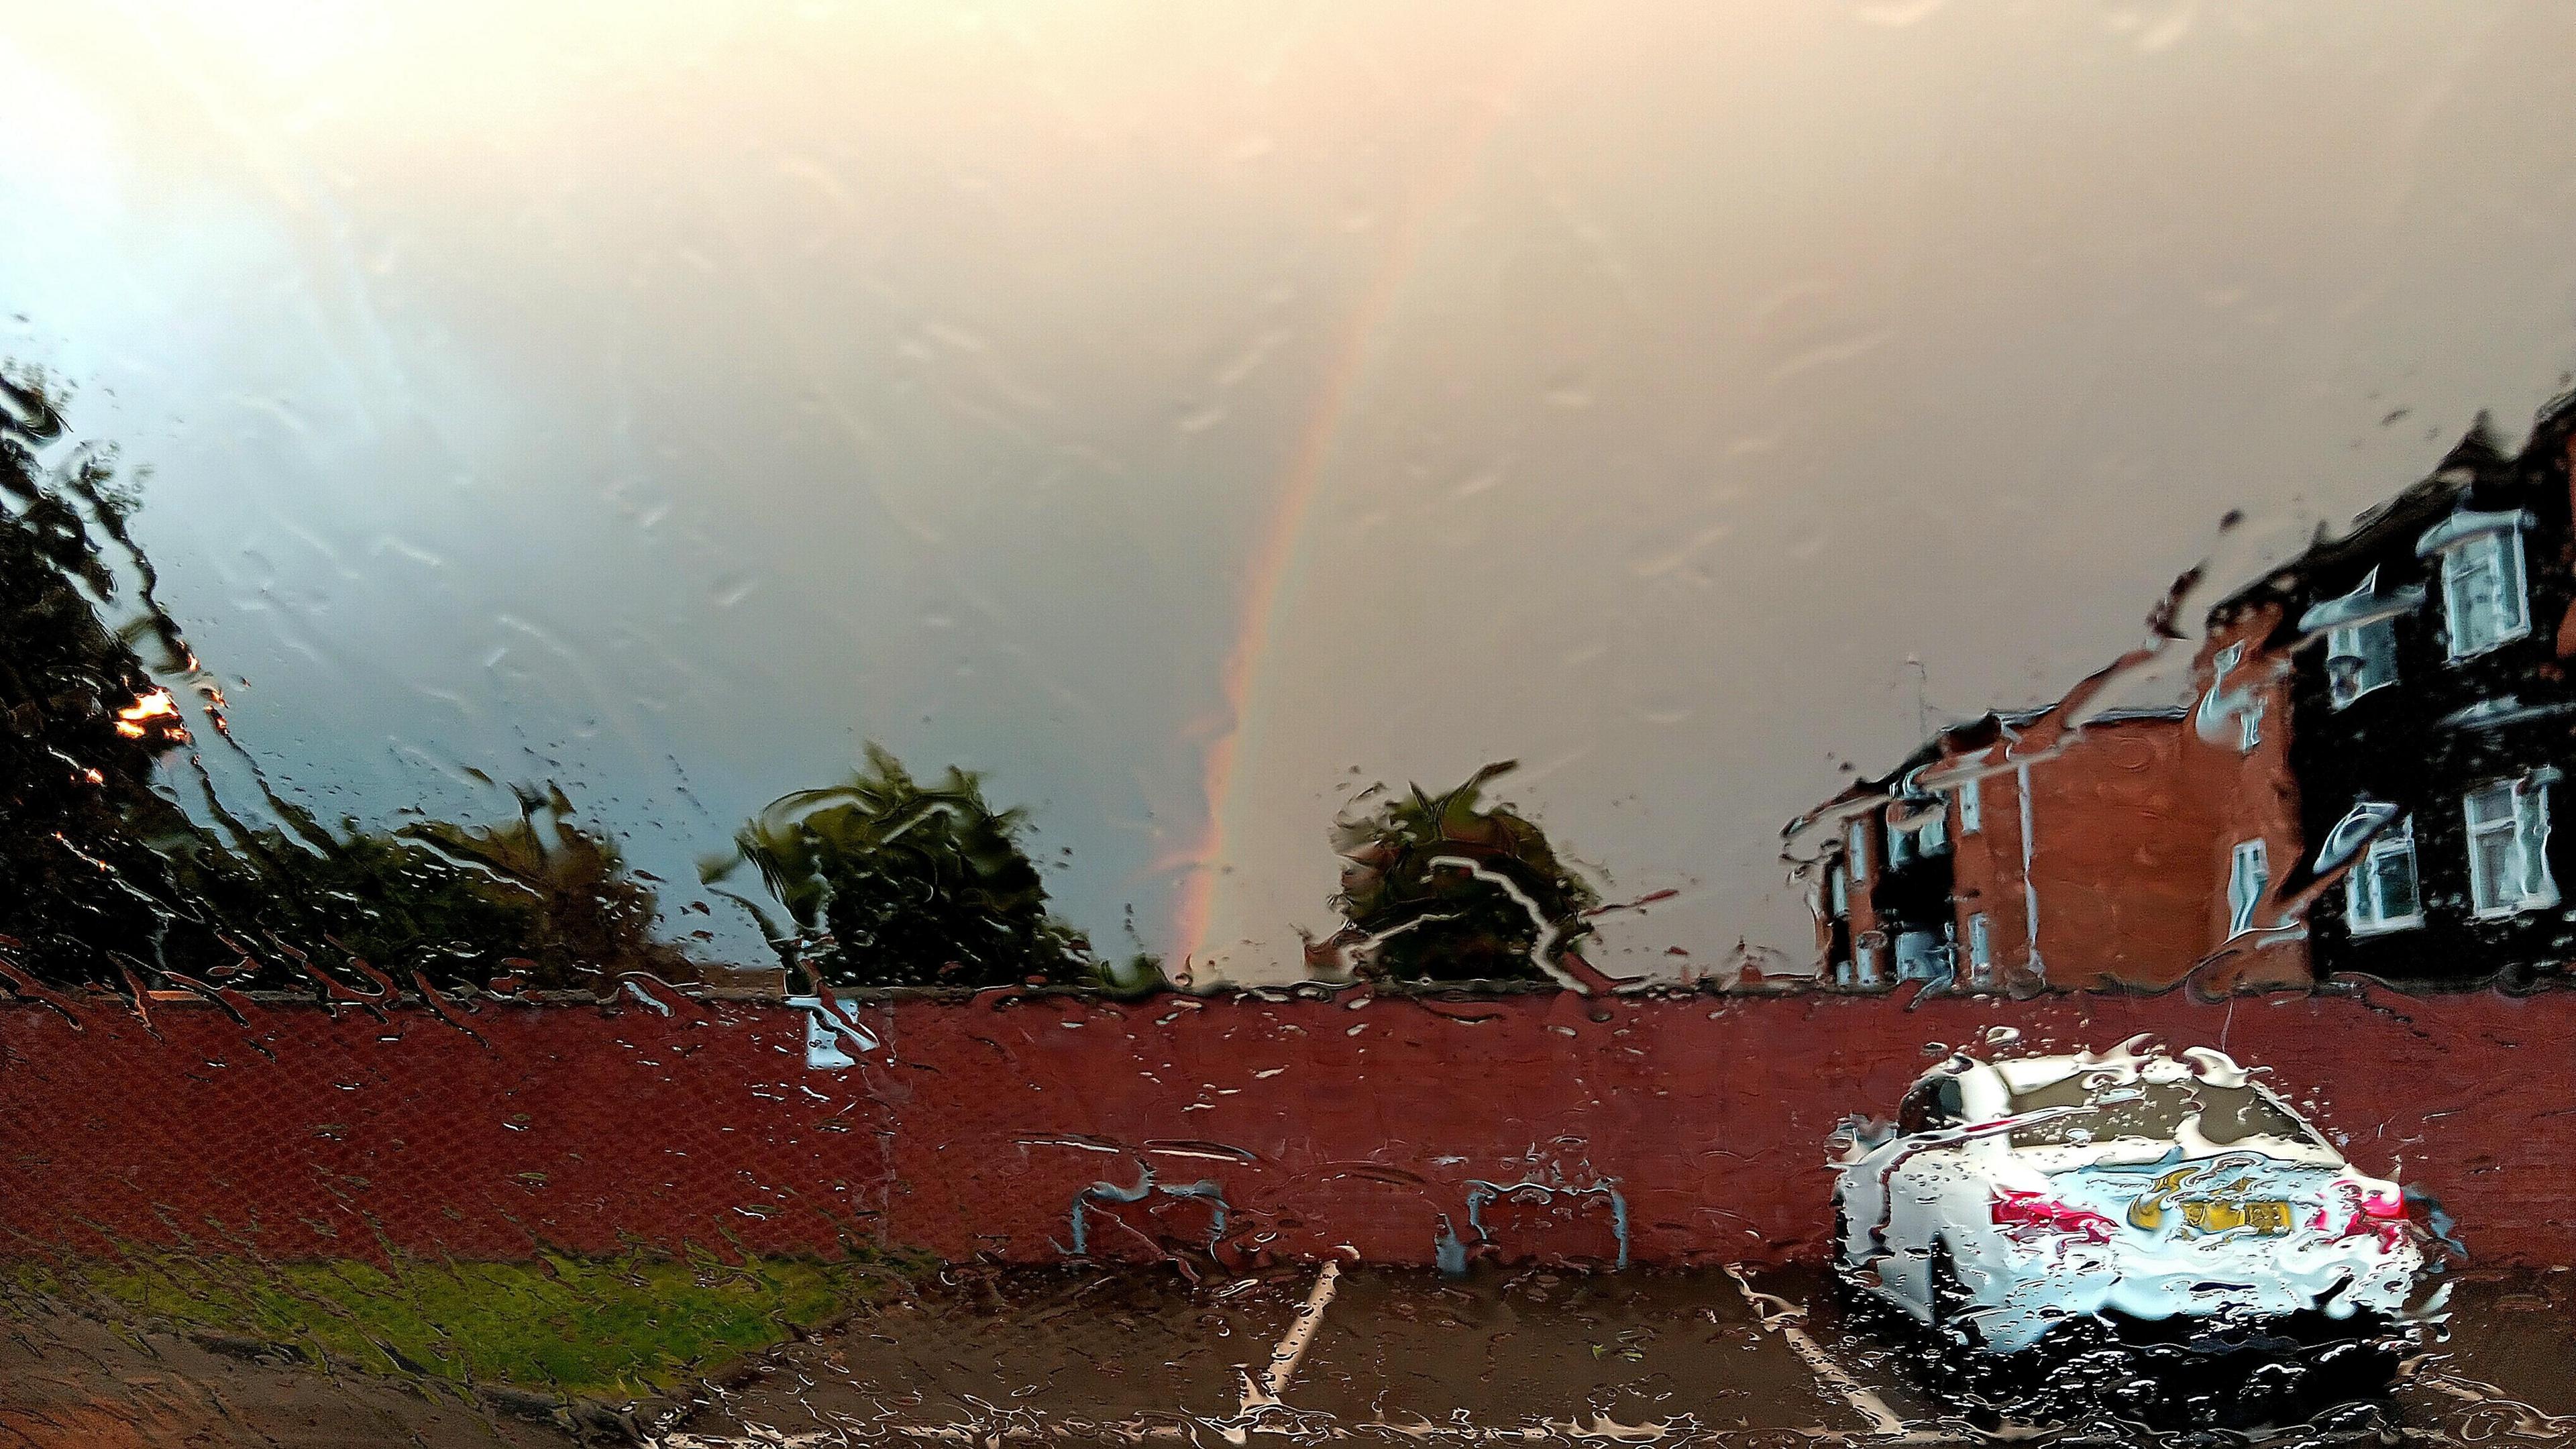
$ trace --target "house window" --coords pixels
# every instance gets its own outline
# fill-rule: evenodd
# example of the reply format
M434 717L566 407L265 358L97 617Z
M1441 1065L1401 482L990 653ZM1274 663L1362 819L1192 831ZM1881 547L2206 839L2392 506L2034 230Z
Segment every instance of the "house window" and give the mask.
M1969 919L1968 930L1970 963L1974 976L1981 980L1991 977L1993 962L1989 917L1984 913L1975 913Z
M2250 684L2228 689L2228 677L2244 660L2247 645L2241 641L2231 644L2212 657L2212 679L2197 708L2196 726L2203 738L2214 743L2221 738L2226 721L2234 719L2239 752L2251 752L2260 742L2264 702L2258 689Z
M2411 817L2386 825L2373 837L2345 879L2348 928L2356 935L2374 934L2422 925L2416 856Z
M1855 819L1849 828L1847 854L1851 884L1864 884L1868 881L1870 834L1868 819Z
M1957 794L1960 833L1964 836L1978 833L1981 828L1981 779L1971 779L1959 787Z
M2263 840L2255 839L2239 843L2234 847L2229 888L2230 918L2229 935L2233 937L2253 929L2256 910L2269 888L2267 848Z
M1830 915L1837 920L1846 917L1849 911L1849 894L1848 877L1842 865L1836 863L1827 868L1827 893Z
M2553 771L2488 785L2468 794L2463 803L2468 831L2473 910L2478 917L2497 918L2555 905L2559 898L2546 856L2549 827L2546 785Z
M1893 869L1945 853L1947 849L1946 801L1937 797L1935 805L1927 810L1907 803L1890 808L1887 833L1888 865ZM1909 808L1917 812L1910 816L1905 813Z
M2523 544L2518 528L2493 528L2463 537L2443 550L2442 579L2451 658L2468 658L2529 634L2530 624L2524 578Z
M1953 951L1947 941L1948 931L1936 934L1928 929L1900 932L1895 941L1896 977L1900 980L1941 980L1954 974Z
M2372 691L2394 683L2397 677L2394 620L2383 618L2355 626L2334 629L2329 633L2326 668L2332 706L2341 709Z

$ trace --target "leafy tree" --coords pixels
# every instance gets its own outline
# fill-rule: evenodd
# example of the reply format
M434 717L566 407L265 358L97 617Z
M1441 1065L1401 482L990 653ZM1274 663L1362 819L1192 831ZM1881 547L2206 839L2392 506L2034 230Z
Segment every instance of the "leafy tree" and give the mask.
M628 873L614 844L572 822L572 806L557 788L517 787L520 815L501 824L473 826L430 820L391 833L362 830L351 821L329 831L289 801L271 800L288 827L249 829L228 818L229 848L203 837L174 856L183 883L245 947L263 985L312 985L294 957L326 964L363 961L407 983L415 970L439 985L484 984L509 976L534 989L567 989L611 983L622 971L645 971L666 980L689 979L697 969L677 949L651 938L656 898Z
M646 972L670 981L695 975L695 968L676 948L651 936L657 911L655 895L629 872L615 843L572 822L573 806L558 788L515 787L521 813L515 820L489 827L462 827L440 821L415 825L402 833L481 873L487 894L527 902L532 913L520 954L527 959L531 986L571 986L592 973Z
M93 518L112 517L125 503L108 487L105 462L82 454L62 468L49 467L40 454L62 437L63 423L44 387L32 380L0 375L0 937L22 968L60 981L117 980L131 962L152 970L170 921L168 876L148 841L186 830L185 817L150 788L154 760L188 739L178 715L127 639L101 622L100 610L117 592L117 579L91 533Z
M318 968L346 980L362 961L409 987L414 971L449 988L516 974L540 937L538 902L526 893L460 865L426 843L398 834L361 830L348 821L335 833L290 806L289 828L231 826L229 846L205 834L172 854L173 865L190 898L203 904L236 947L236 982L276 989L314 985L307 971Z
M1590 930L1585 915L1600 903L1594 888L1563 865L1541 829L1506 805L1480 804L1482 787L1515 767L1508 761L1486 766L1458 787L1434 798L1417 785L1363 817L1338 821L1334 843L1345 864L1335 905L1348 923L1317 953L1369 977L1406 981L1550 980L1550 968Z
M77 450L59 467L45 460L65 432L56 404L40 382L0 373L0 950L10 967L59 984L309 986L312 966L347 973L353 957L405 980L414 969L448 987L518 973L537 986L570 986L595 973L643 969L668 978L691 970L677 950L649 938L654 898L625 871L614 846L572 824L561 792L521 790L519 819L489 828L426 822L394 833L326 829L292 802L266 795L274 825L246 826L207 792L220 835L201 826L153 787L156 760L191 743L176 701L153 680L133 641L158 639L171 669L195 670L176 625L151 598L153 571L125 527L134 505L99 454ZM140 583L137 618L118 629L101 619L117 602L119 579L95 533L122 547Z
M923 785L889 751L870 743L865 764L844 784L790 794L770 804L737 833L733 854L706 862L701 873L711 885L747 862L757 869L769 895L787 912L793 930L783 931L755 901L726 892L751 910L791 964L806 959L833 985L983 987L1026 983L1095 984L1101 977L1082 938L1049 915L1043 881L1020 843L1025 812L993 809L983 796L979 775L952 766L939 781Z

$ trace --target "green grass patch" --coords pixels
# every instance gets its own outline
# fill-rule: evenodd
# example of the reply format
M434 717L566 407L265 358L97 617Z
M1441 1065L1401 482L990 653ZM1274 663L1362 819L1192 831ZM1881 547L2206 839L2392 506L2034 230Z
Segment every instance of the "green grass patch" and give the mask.
M165 1254L59 1268L23 1267L13 1274L18 1288L111 1311L120 1317L289 1346L312 1359L368 1371L550 1391L577 1398L625 1399L673 1387L710 1368L901 1292L902 1266L887 1261L636 1257L600 1261L553 1257L525 1263L403 1261L390 1272L355 1261L271 1263Z

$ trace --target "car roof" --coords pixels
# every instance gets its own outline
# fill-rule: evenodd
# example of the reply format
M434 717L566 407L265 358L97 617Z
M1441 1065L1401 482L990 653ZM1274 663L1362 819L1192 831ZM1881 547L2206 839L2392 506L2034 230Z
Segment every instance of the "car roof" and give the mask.
M2021 1096L2079 1075L2100 1080L2105 1084L2196 1082L2218 1087L2249 1086L2249 1073L2225 1053L2209 1047L2190 1047L2175 1055L2144 1038L2132 1038L2108 1049L2067 1054L2034 1054L1984 1059L1959 1051L1918 1077L1917 1084L1947 1076L1988 1078L2006 1096Z

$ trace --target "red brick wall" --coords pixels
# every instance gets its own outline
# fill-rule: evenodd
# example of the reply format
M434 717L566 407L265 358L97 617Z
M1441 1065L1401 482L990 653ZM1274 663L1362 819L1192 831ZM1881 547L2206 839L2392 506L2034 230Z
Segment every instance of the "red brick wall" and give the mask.
M486 1010L471 1017L472 1037L423 1010L396 1010L388 1020L299 1006L258 1011L246 1032L214 1009L156 1007L150 1027L109 1003L82 1012L82 1032L48 1010L0 1006L0 1245L56 1242L91 1251L113 1238L251 1249L274 1256L371 1255L379 1243L471 1257L522 1257L537 1243L608 1251L625 1231L657 1239L743 1237L762 1246L830 1248L839 1232L874 1241L886 1178L883 1140L854 1083L804 1073L802 1020L782 1010L674 1002L674 1014L556 1007Z
M1956 836L1953 858L1954 927L1965 966L1973 915L1986 914L1998 980L2018 979L2027 968L2033 942L2024 864L2023 795L2027 788L2032 840L2027 878L2038 898L2037 950L2049 984L2088 990L2119 983L2168 987L2208 950L2212 937L2204 920L2212 884L2205 861L2218 826L2194 768L2208 751L2190 738L2188 722L2152 719L2094 723L2068 739L2034 749L2026 785L2006 742L1960 757L1959 775L1981 772L1981 830Z
M2252 752L2239 750L2232 720L2216 743L2202 739L2190 717L2097 721L2066 740L2034 750L2028 778L2031 849L2027 878L2039 901L2037 943L2048 983L2061 989L2170 988L2229 943L2229 878L2233 848L2241 840L2265 838L2276 884L2301 857L2296 799L2285 760L2290 724L2285 688L2265 660L2231 672L2231 690L2256 677L2264 705L2261 739ZM1962 777L1982 769L1982 830L1958 837L1953 859L1957 936L1964 952L1972 914L1987 914L1997 969L2008 978L2026 964L2031 938L2023 858L2022 781L2003 745L1990 745L1953 768ZM2241 939L2227 977L2303 986L2309 979L2304 933L2294 929ZM2240 637L2269 629L2269 614L2215 634L2202 651L2200 683L2207 687L2207 655Z
M2020 873L2021 830L2017 773L2000 765L2005 746L1991 743L1980 749L1949 753L1953 800L1950 811L1955 929L1960 977L1982 987L2010 979L2026 965L2029 942ZM1972 969L1972 917L1987 916L1992 963L1990 973L1979 979ZM1969 791L1977 792L1979 829L1965 831L1957 798Z
M1395 999L916 1002L864 1011L882 1047L842 1073L804 1069L801 1020L785 1008L685 1004L669 1019L640 1008L491 1008L471 1019L476 1038L415 1011L382 1023L307 1007L268 1008L244 1031L209 1009L158 1010L152 1029L101 1005L80 1033L42 1009L0 1007L0 1243L97 1251L111 1239L229 1245L281 1257L406 1250L506 1258L542 1243L584 1251L687 1240L773 1251L826 1250L845 1237L1019 1260L1048 1260L1070 1247L1073 1199L1094 1184L1210 1185L1223 1197L1227 1254L1431 1262L1444 1219L1465 1238L1474 1181L1617 1189L1637 1262L1775 1260L1815 1250L1827 1207L1821 1141L1845 1111L1886 1113L1935 1043L1970 1043L1998 1024L2055 1047L2103 1045L2150 1030L2177 1046L2221 1042L2350 1137L2355 1161L2432 1187L2484 1260L2576 1262L2564 1167L2576 1154L2576 993L2537 997L2267 998L2200 1006L2174 997L1927 1001L1824 997L1593 1000L1565 994L1437 1003ZM1483 1213L1500 1255L1603 1260L1617 1250L1608 1191L1491 1203ZM1211 1231L1216 1205L1159 1191L1140 1203L1087 1210L1095 1253L1139 1257Z
M2303 986L2313 979L2304 930L2283 891L2310 848L2300 827L2300 799L2288 756L2293 723L2289 689L2290 658L2259 649L2282 621L2279 604L2252 606L2213 626L2197 657L2195 681L2201 689L2210 688L2213 656L2224 647L2243 641L2248 652L2226 682L2229 689L2253 689L2261 700L2260 741L2252 752L2241 752L2232 740L2194 741L2186 750L2185 769L2191 792L2208 805L2211 832L2202 843L2208 891L2199 911L2205 931L2202 953L2227 952L2203 979ZM2287 929L2265 929L2231 939L2228 888L2235 845L2258 837L2266 842L2273 897L2257 914L2258 926L2288 921Z

